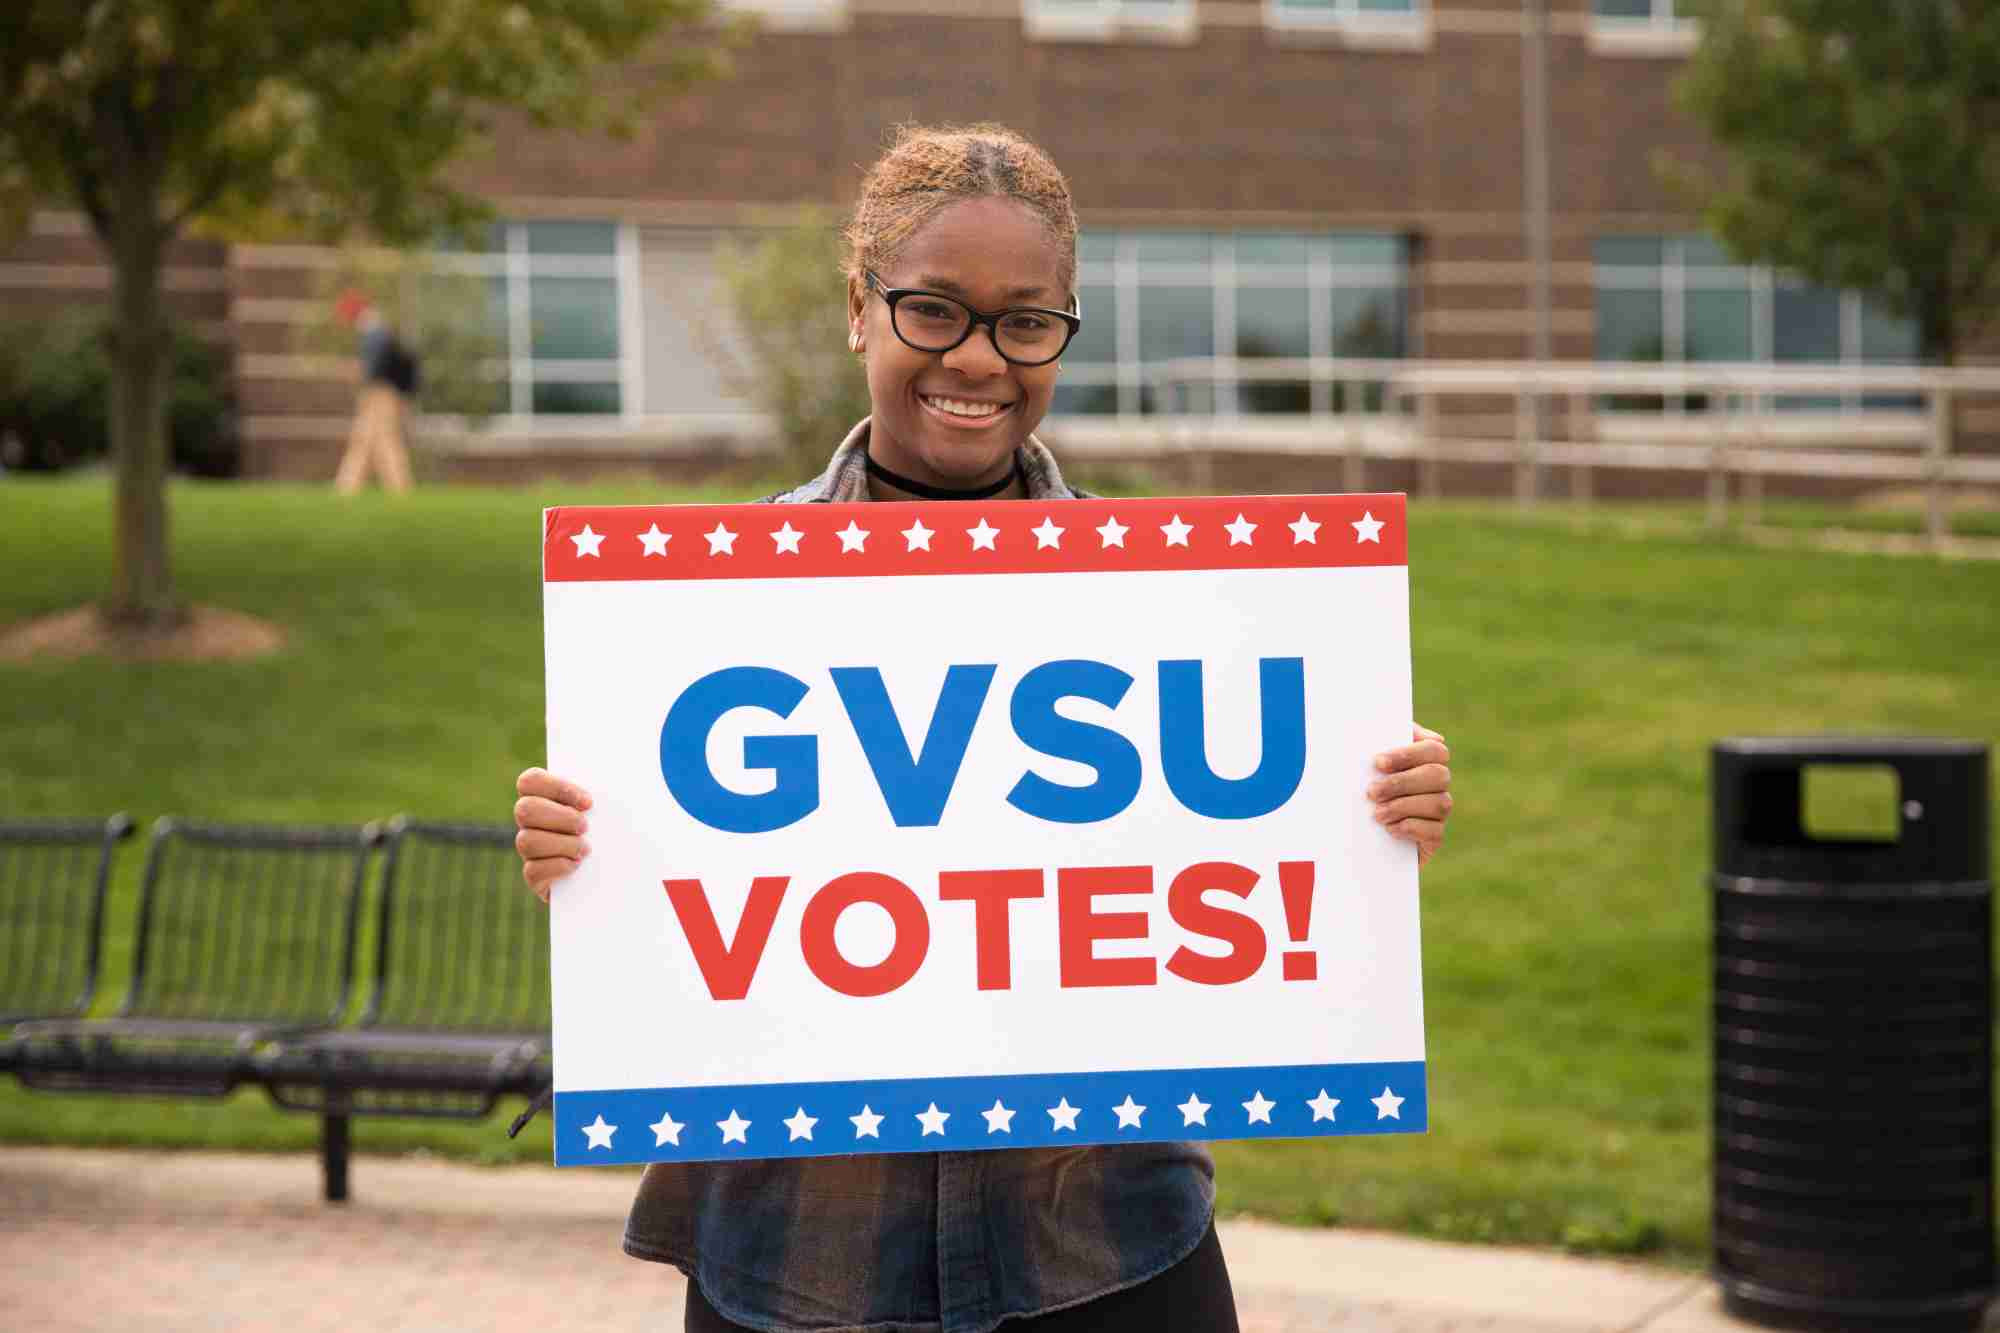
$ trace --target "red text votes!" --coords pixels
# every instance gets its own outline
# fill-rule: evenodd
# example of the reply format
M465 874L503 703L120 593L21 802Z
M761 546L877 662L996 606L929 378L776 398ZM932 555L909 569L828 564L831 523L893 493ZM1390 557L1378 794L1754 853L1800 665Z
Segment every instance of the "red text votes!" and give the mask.
M824 985L841 994L867 998L895 991L916 976L929 952L932 924L921 899L906 884L886 874L862 871L839 876L821 887L806 904L800 924L800 947L807 966ZM1149 866L1068 867L1056 870L1060 984L1065 988L1154 985L1160 964L1152 957L1099 957L1097 941L1146 939L1150 920L1145 912L1099 910L1097 898L1154 893L1154 868ZM1246 914L1205 898L1210 891L1245 900L1261 880L1258 872L1231 862L1211 861L1190 866L1174 877L1168 889L1168 913L1181 929L1228 946L1219 957L1179 947L1162 964L1169 973L1187 982L1220 986L1242 982L1255 974L1267 958L1263 925ZM755 877L733 940L725 941L706 892L699 879L665 880L664 886L712 997L736 1001L746 997L789 886L790 876ZM1010 914L1013 901L1044 897L1046 872L1039 869L947 871L939 875L939 900L970 903L976 942L976 981L980 991L1012 988ZM894 942L886 958L859 966L841 955L834 928L845 910L866 902L886 910L893 924ZM1289 860L1277 865L1289 941L1303 944L1310 929L1315 863ZM1281 958L1282 976L1290 982L1316 978L1316 956L1306 949L1288 949Z

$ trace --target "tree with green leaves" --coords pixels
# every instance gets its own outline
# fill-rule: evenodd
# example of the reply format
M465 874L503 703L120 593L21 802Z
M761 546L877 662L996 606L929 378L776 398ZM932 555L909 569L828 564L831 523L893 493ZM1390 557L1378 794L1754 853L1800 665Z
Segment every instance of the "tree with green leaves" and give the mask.
M1679 102L1727 152L1716 174L1669 162L1668 175L1692 191L1708 226L1744 260L1768 262L1828 286L1856 288L1917 325L1926 362L1950 365L2000 305L2000 0L1681 0L1682 11L1699 23L1700 41L1676 88Z
M261 0L11 0L0 9L0 219L18 229L35 205L68 202L85 213L113 268L111 431L116 471L115 562L103 613L117 627L139 630L171 625L181 617L168 562L162 268L168 244L191 227L226 236L289 234L329 241L359 232L395 244L469 228L485 209L450 181L447 168L504 123L618 130L639 93L666 93L719 71L731 29L708 25L710 0L340 0L336 3L268 3ZM645 86L606 78L606 67L646 51Z
M864 371L847 344L848 319L842 243L838 219L827 210L810 207L773 213L753 241L726 240L718 249L717 262L734 320L734 341L711 336L704 350L716 365L726 386L766 411L775 426L787 472L818 469L834 444L871 409Z

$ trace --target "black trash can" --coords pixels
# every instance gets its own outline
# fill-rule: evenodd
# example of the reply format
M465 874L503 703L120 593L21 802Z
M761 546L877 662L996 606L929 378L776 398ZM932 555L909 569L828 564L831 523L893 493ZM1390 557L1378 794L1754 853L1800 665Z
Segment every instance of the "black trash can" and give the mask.
M1730 1312L1772 1326L1833 1330L1959 1330L1978 1327L1994 1289L1991 922L1987 747L1977 742L1911 739L1745 738L1719 742L1712 752L1714 980L1713 1229L1715 1274ZM1805 827L1805 774L1810 767L1880 765L1897 778L1892 839L1818 839Z

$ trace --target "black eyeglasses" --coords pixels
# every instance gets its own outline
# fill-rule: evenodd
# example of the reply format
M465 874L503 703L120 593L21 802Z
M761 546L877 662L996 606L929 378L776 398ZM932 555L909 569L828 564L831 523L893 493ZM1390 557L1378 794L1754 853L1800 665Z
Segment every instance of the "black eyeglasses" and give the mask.
M865 280L889 308L893 328L899 340L913 349L929 353L945 353L959 346L982 324L987 327L996 350L1007 362L1026 367L1045 365L1058 359L1081 327L1080 300L1075 313L1036 307L1013 307L989 313L978 311L954 297L921 289L885 288L873 271L864 271Z

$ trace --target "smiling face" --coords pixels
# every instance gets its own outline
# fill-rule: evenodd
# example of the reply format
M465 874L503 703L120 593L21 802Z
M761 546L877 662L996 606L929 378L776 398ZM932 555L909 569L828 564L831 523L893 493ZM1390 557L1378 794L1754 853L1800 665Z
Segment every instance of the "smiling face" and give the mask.
M1046 415L1057 377L1056 364L1022 368L1001 358L985 326L948 353L929 353L910 348L896 336L887 304L858 280L850 283L850 327L863 341L872 415L870 452L881 466L928 485L964 490L1001 480L1011 468L1014 452ZM1068 309L1071 294L1063 280L1066 259L1034 211L1013 199L997 196L969 199L940 210L876 273L884 288L915 288L943 292L987 313L1016 305Z

